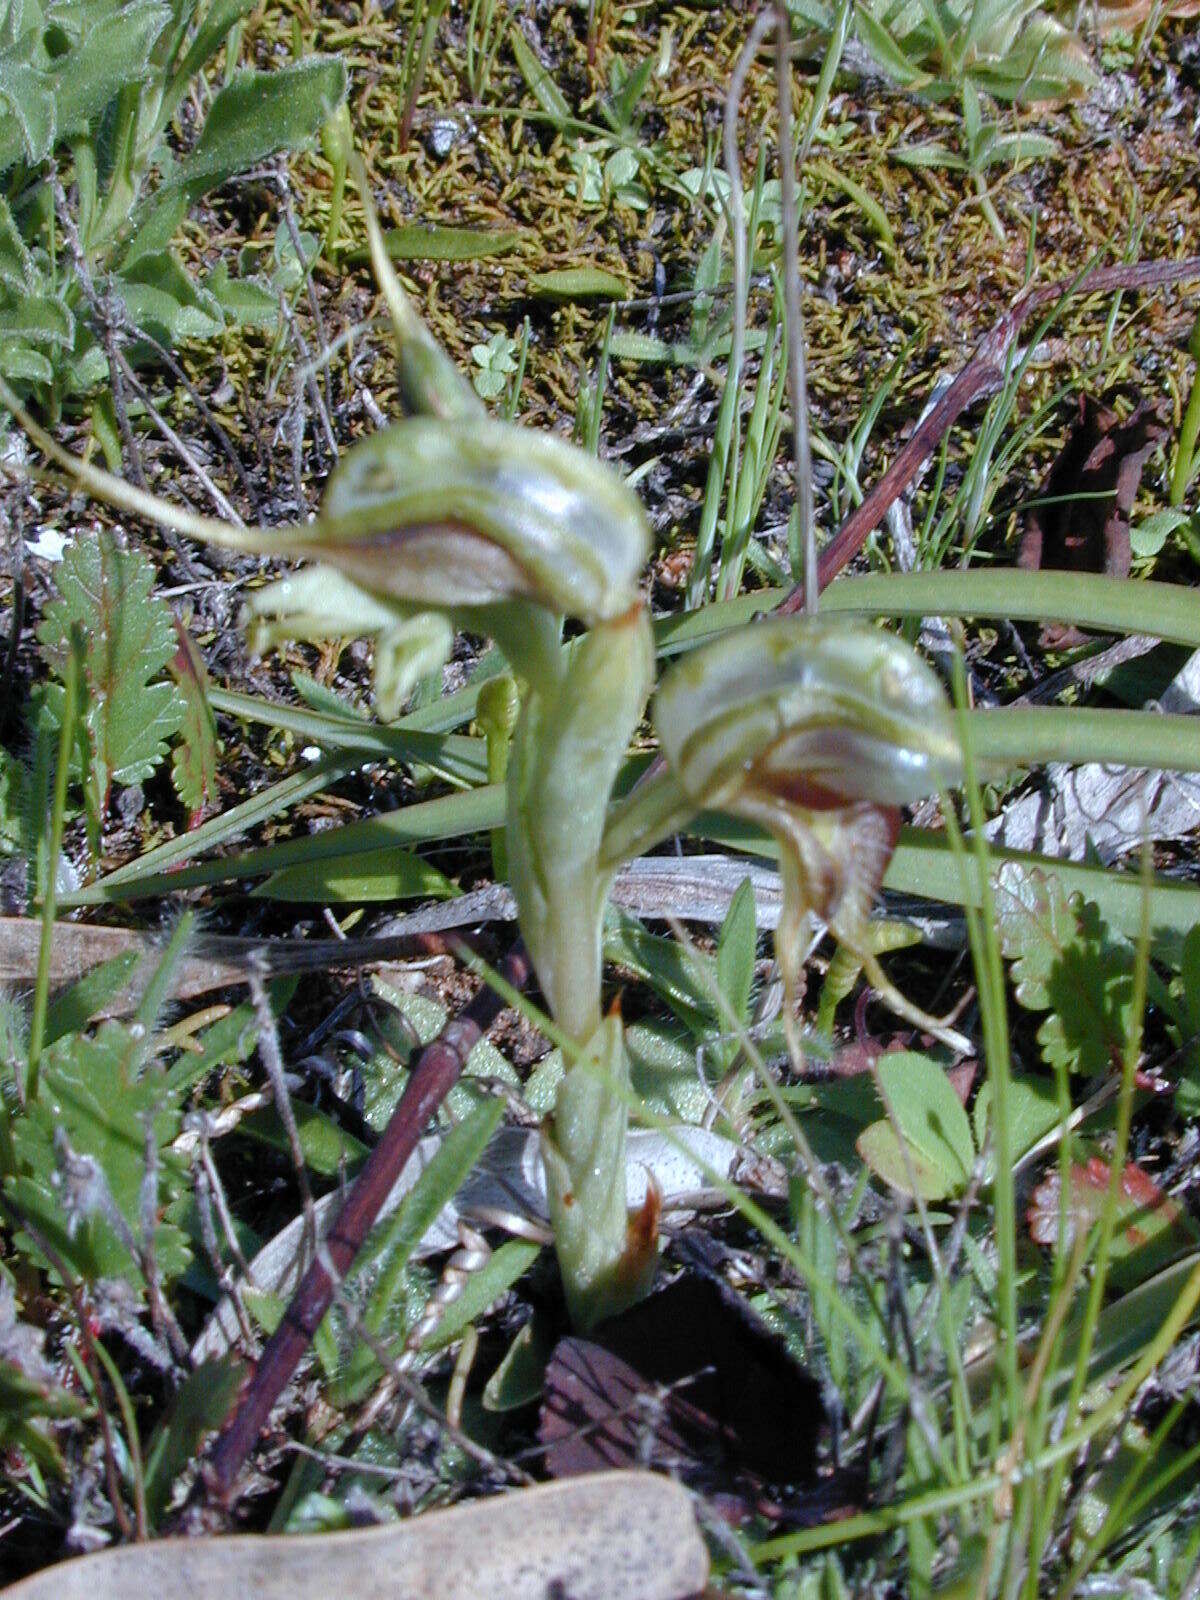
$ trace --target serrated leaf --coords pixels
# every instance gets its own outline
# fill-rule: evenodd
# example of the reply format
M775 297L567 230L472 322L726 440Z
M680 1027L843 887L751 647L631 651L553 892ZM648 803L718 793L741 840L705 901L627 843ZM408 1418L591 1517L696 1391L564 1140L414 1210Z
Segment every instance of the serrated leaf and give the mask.
M184 707L173 684L157 681L176 649L171 610L150 593L155 573L149 560L136 551L120 551L106 532L96 539L77 539L67 550L55 574L60 597L47 605L37 636L48 664L61 677L64 670L72 625L80 625L85 642L84 665L86 712L83 720L92 751L88 781L99 814L107 808L111 783L129 784L150 777L166 752L166 741L179 729ZM47 704L56 721L61 708L61 691L47 696Z
M900 1193L912 1194L914 1178L922 1198L936 1201L963 1192L974 1166L974 1148L968 1116L942 1068L923 1054L898 1051L880 1058L878 1074L895 1115L896 1126L887 1118L870 1125L855 1143L860 1155L873 1172Z
M1008 861L999 868L994 882L1002 953L1013 963L1016 1000L1028 1010L1050 1012L1037 1035L1047 1065L1093 1076L1105 1074L1119 1066L1133 1022L1132 958L1128 947L1113 942L1094 905L1066 894L1055 876Z
M1111 1250L1116 1283L1129 1282L1132 1274L1120 1270L1125 1263L1137 1260L1132 1282L1140 1282L1197 1246L1200 1233L1179 1203L1170 1198L1146 1170L1131 1162L1126 1165L1118 1183ZM1062 1249L1068 1253L1079 1233L1087 1234L1101 1219L1110 1185L1111 1166L1098 1156L1083 1164L1075 1163L1069 1167L1066 1205L1062 1199L1061 1172L1051 1168L1031 1196L1026 1216L1031 1238L1042 1246L1055 1246L1062 1231Z
M176 623L177 649L171 663L171 672L181 697L183 708L181 734L172 755L172 780L177 794L190 814L189 826L194 826L205 809L215 803L217 798L218 751L215 718L207 697L207 676L203 662L186 630Z
M23 1173L10 1184L17 1205L89 1282L102 1277L139 1277L137 1262L94 1200L94 1192L77 1192L60 1180L54 1135L61 1129L76 1156L93 1158L101 1170L112 1199L135 1239L140 1235L141 1187L145 1171L145 1118L150 1117L160 1157L158 1181L159 1214L181 1190L185 1172L166 1148L179 1131L179 1105L167 1092L161 1074L143 1069L147 1046L145 1031L106 1021L93 1036L67 1035L48 1048L41 1057L39 1097L13 1125L13 1140ZM165 1282L185 1271L191 1254L182 1232L164 1219L155 1230L156 1259Z

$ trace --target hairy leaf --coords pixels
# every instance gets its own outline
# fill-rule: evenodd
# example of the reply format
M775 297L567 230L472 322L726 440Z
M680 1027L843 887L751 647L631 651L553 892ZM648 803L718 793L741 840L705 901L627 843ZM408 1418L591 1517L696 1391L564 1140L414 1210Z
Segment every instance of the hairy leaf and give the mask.
M141 1245L142 1188L146 1172L146 1120L150 1121L159 1162L156 1215L180 1194L185 1172L166 1148L179 1131L180 1109L157 1070L143 1068L147 1046L145 1030L107 1021L93 1036L68 1035L53 1043L41 1056L41 1093L13 1125L13 1140L23 1172L10 1185L18 1206L80 1274L90 1280L109 1277L139 1278L139 1268L129 1248L129 1238ZM185 1271L190 1255L183 1235L174 1223L160 1219L153 1238L158 1267L165 1281Z
M313 57L270 73L248 70L240 72L216 95L196 146L176 175L176 182L195 198L282 149L296 149L317 134L346 94L346 69L340 59Z
M59 597L47 606L37 635L48 663L61 679L64 670L72 625L80 625L85 642L86 729L92 756L86 782L99 814L106 809L112 783L129 784L149 778L165 754L168 740L178 729L183 717L182 699L174 686L160 677L177 648L171 614L165 603L150 595L155 572L150 562L138 552L119 550L107 534L94 540L78 539L70 546L57 570ZM60 690L46 698L56 720L61 707Z

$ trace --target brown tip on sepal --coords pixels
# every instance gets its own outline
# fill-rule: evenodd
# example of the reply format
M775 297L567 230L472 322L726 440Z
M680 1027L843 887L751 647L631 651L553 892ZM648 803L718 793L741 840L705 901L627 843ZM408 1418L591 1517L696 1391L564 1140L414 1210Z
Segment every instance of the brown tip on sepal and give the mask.
M644 1284L648 1290L657 1262L659 1226L662 1210L662 1192L653 1174L647 1169L647 1189L642 1205L628 1216L626 1247L623 1269L624 1274Z
M608 1009L607 1016L618 1021L622 1021L622 1008L623 990L618 990L614 995Z

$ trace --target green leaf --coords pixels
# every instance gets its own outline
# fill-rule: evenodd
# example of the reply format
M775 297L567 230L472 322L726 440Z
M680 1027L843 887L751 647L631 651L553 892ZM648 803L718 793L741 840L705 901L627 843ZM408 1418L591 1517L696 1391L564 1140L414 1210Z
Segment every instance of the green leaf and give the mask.
M139 1268L106 1212L96 1186L59 1182L55 1137L61 1130L76 1156L95 1158L112 1200L135 1239L140 1237L141 1189L145 1173L145 1120L149 1119L159 1153L158 1214L181 1192L185 1172L167 1148L179 1131L180 1110L158 1071L143 1069L148 1043L146 1030L106 1021L94 1036L69 1035L59 1039L42 1055L40 1096L13 1125L13 1139L24 1174L10 1182L18 1206L87 1280L116 1276L138 1279ZM161 1220L155 1231L156 1261L166 1283L185 1271L191 1255L182 1231L170 1220ZM37 1246L30 1240L29 1251L37 1258Z
M45 159L53 146L55 99L43 76L27 61L16 59L12 46L0 54L0 138L0 173L22 158L32 163Z
M468 1278L461 1293L446 1309L441 1319L421 1347L422 1353L432 1353L454 1343L474 1320L485 1312L525 1274L541 1254L542 1245L527 1240L513 1239L502 1245L491 1255L486 1264Z
M0 337L0 373L7 379L18 384L49 384L53 382L54 368L46 356L13 339Z
M757 936L754 895L751 881L748 876L735 892L718 935L717 954L717 978L719 987L736 1021L747 1026L750 1020L750 998L753 983ZM721 1016L722 1030L729 1031L728 1019Z
M75 320L66 305L59 299L41 295L25 295L19 301L0 307L0 336L9 336L27 343L51 349L69 348L75 339Z
M98 813L106 810L111 783L130 784L149 777L166 753L166 742L180 726L183 705L172 683L156 682L176 649L170 608L151 594L155 571L147 558L135 551L120 551L107 533L95 539L77 539L68 549L55 574L60 597L47 605L37 636L47 663L61 678L65 665L72 625L80 625L85 641L86 728L92 753L88 782ZM60 691L46 698L56 720Z
M146 1450L144 1472L146 1506L152 1525L159 1521L167 1507L174 1482L195 1459L204 1436L221 1425L231 1409L246 1375L244 1367L231 1358L204 1362L188 1375L174 1397L166 1416L155 1431Z
M181 736L174 749L172 760L172 779L177 795L193 817L217 801L218 753L215 718L207 696L207 675L202 658L184 629L177 627L178 647L171 663L171 672L181 697L183 708Z
M1119 1068L1133 1022L1133 965L1130 947L1113 942L1095 906L1065 892L1053 873L1025 869L1015 863L1004 863L994 877L1001 950L1013 964L1016 1001L1029 1010L1050 1012L1037 1034L1046 1064L1095 1077Z
M384 241L389 258L396 261L427 261L460 262L497 257L509 254L521 244L526 235L518 229L481 229L434 224L413 223L385 232ZM369 252L361 250L349 253L347 259L353 262L367 261Z
M1041 1139L1058 1126L1061 1114L1054 1084L1044 1078L1015 1077L1010 1080L1008 1095L1008 1112L1011 1153L1018 1160ZM984 1083L971 1110L976 1145L982 1150L985 1143L991 1111L991 1083Z
M570 107L548 71L537 58L519 26L514 25L510 35L514 57L521 72L539 105L560 133L570 119Z
M170 9L159 0L135 0L104 15L104 8L95 8L94 20L81 37L78 45L54 64L55 140L83 131L92 118L96 118L124 87L138 83L146 74L152 48L170 17Z
M99 964L86 973L51 1003L47 1013L44 1036L45 1043L50 1044L65 1035L81 1031L96 1013L124 989L140 959L138 951L133 948Z
M886 74L905 87L918 88L930 82L929 75L916 66L908 54L864 3L855 5L855 17L858 32L862 42Z
M1181 510L1166 508L1135 524L1130 530L1131 551L1137 558L1147 558L1159 554L1170 535L1189 521L1189 514Z
M316 57L269 72L242 70L216 95L196 146L174 176L173 183L195 198L280 151L295 150L317 136L321 128L345 98L347 83L345 64L337 58Z
M194 78L223 45L230 30L241 17L251 10L253 0L215 0L208 10L173 74L158 114L158 125L165 127L171 120Z
M360 1255L357 1268L372 1285L362 1317L367 1330L377 1335L385 1333L396 1320L396 1310L407 1311L407 1269L413 1252L473 1170L503 1117L503 1100L488 1095L445 1135L433 1156L393 1215L373 1231ZM350 1404L362 1396L380 1371L374 1354L364 1346L357 1350L338 1389L337 1404Z
M277 326L279 318L279 301L277 296L260 282L252 278L230 278L226 262L220 262L206 280L205 286L229 321L238 326L263 328L271 331Z
M141 329L170 350L189 340L202 340L211 338L221 331L224 325L222 318L210 314L197 305L180 302L172 293L154 285L133 283L117 277L114 281L114 290L125 306L130 322L134 328Z
M546 272L532 276L528 281L527 290L533 297L561 301L570 301L596 298L622 300L628 298L629 290L625 281L613 273L594 267L579 267Z
M913 1193L910 1165L921 1197L935 1201L961 1193L969 1180L975 1155L969 1120L943 1069L923 1054L901 1052L883 1056L878 1063L879 1077L895 1115L896 1127L886 1118L869 1126L857 1139L858 1153L875 1174L901 1193Z
M299 863L274 874L252 891L254 897L310 903L358 903L419 897L452 898L461 891L441 873L412 852L386 848L357 853L352 860L332 863L321 860Z

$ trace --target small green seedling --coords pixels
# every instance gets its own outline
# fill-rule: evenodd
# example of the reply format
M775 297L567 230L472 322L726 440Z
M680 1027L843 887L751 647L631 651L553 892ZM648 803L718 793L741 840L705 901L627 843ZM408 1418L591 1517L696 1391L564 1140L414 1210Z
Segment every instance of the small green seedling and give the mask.
M896 840L901 806L960 781L962 767L952 714L937 677L904 641L862 623L799 616L753 625L697 651L672 668L659 689L653 715L666 763L630 797L614 805L613 787L654 685L654 648L640 577L651 548L648 521L635 494L614 471L582 448L487 417L474 391L419 323L392 270L359 163L352 166L365 202L373 266L395 325L401 393L411 414L348 451L332 475L316 520L286 529L239 528L181 510L74 459L0 391L42 450L98 497L175 530L238 551L303 558L314 565L269 587L256 603L260 640L289 632L375 635L377 692L393 707L414 657L424 673L447 655L457 627L493 637L524 687L507 759L505 853L524 940L553 1019L575 1052L543 1143L550 1208L568 1303L577 1323L585 1328L642 1294L657 1261L654 1215L627 1216L624 1145L629 1098L629 1064L620 1017L602 1006L601 931L607 893L614 871L706 810L718 809L766 829L779 843L785 899L776 948L790 1002L797 998L804 949L820 921L859 957L870 979L899 1014L958 1046L964 1041L913 1007L882 974L865 922ZM568 618L586 631L564 644Z

